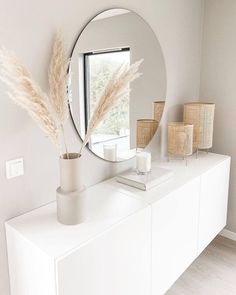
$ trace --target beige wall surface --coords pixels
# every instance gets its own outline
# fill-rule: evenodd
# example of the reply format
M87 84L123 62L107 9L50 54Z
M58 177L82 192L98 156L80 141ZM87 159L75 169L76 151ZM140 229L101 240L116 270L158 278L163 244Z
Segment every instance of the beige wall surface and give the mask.
M22 60L29 68L37 81L47 90L47 69L50 56L50 47L53 35L57 28L62 28L65 35L68 48L71 49L77 35L89 19L102 10L114 7L123 7L136 11L149 23L157 35L161 45L165 59L167 74L167 104L162 122L162 126L169 120L176 120L182 117L182 103L189 100L197 100L199 96L201 53L201 43L203 4L203 0L103 0L97 1L67 0L53 0L49 1L43 0L1 0L0 21L0 44L15 51ZM58 156L53 146L26 114L9 100L6 94L4 85L0 84L1 101L0 112L0 246L0 294L9 295L9 288L4 221L8 219L43 205L55 199L55 190L58 185ZM83 158L85 164L84 183L89 186L109 177L120 171L128 168L133 164L133 160L118 164L110 164L99 159L86 151ZM6 180L5 173L5 161L23 156L25 165L25 175L11 180ZM151 150L155 153L161 151L164 155L166 144L166 131L164 126L152 142ZM69 133L68 137L71 142L71 150L78 150L79 141L72 129L68 126Z
M235 180L236 174L236 125L235 121L236 115L236 30L236 0L230 0L224 1L218 0L206 0L205 9L202 62L200 100L216 102L216 108L214 132L213 151L219 153L230 155L232 159L231 174L230 191L228 211L228 220L227 229L236 232L236 184Z

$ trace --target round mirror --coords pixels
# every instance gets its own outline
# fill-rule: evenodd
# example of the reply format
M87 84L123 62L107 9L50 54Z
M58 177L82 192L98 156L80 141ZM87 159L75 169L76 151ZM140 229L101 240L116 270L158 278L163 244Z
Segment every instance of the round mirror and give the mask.
M72 73L69 85L70 100L69 104L72 120L79 136L84 139L89 121L101 93L116 69L123 64L132 64L138 60L144 59L139 70L143 75L131 83L131 92L123 97L118 105L111 109L105 118L96 129L87 146L96 155L106 160L113 161L122 161L132 158L136 153L137 149L143 149L148 145L158 128L165 104L166 90L166 73L165 64L161 48L155 34L147 23L138 15L131 11L123 9L110 9L98 15L90 21L80 34L74 46L71 57L70 72Z

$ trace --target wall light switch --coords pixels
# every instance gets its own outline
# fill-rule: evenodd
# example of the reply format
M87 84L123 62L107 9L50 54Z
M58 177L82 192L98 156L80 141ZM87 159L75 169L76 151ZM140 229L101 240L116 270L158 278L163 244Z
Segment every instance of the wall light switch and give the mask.
M7 179L9 179L23 175L24 175L24 166L23 159L21 158L17 159L16 159L9 161L6 162L6 175Z

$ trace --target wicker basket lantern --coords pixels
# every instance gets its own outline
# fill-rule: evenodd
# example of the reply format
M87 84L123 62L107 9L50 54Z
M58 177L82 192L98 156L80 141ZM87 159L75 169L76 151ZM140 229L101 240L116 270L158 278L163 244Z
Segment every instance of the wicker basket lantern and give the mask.
M141 119L137 120L137 137L136 142L137 148L145 148L149 143L153 137L158 127L158 123L156 120L150 119Z
M153 102L153 116L154 120L155 120L159 123L160 123L163 113L165 105L165 101L157 101Z
M168 152L169 156L179 156L184 157L192 155L193 151L193 125L189 124L185 124L184 122L172 122L168 124Z
M194 151L198 151L200 149L209 149L212 147L213 137L214 114L215 108L215 104L213 103L188 103L184 104L184 122L189 124L193 124L194 126L193 139L193 147Z

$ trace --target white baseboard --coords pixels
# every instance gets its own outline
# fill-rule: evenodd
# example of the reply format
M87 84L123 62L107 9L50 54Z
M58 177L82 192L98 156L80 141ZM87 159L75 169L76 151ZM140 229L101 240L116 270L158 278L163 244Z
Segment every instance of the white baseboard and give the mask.
M225 229L220 232L220 236L222 236L232 240L236 241L236 233L228 230L226 229Z

